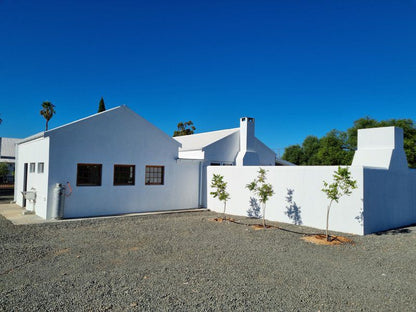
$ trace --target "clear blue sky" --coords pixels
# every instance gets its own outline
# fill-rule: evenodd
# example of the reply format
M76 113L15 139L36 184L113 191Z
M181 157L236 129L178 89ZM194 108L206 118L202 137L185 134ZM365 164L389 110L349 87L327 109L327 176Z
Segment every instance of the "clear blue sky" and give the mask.
M125 104L170 135L175 129L178 121L193 120L199 132L237 127L241 116L256 117L256 135L272 148L280 148L301 142L309 134L321 136L333 128L345 130L358 118L368 116L378 119L411 118L416 121L416 0L406 0L250 1L133 1L89 1L0 0L0 111L3 122L0 126L0 136L24 137L43 130L45 121L39 114L43 100L55 103L57 113L49 123L52 128L95 113L102 95L108 108Z

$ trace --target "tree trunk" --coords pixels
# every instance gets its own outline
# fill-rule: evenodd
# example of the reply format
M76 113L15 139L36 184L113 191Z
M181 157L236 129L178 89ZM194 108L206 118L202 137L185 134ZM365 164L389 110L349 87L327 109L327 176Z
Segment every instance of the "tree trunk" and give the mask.
M45 132L46 131L48 131L48 120L46 120Z
M267 204L263 203L263 227L266 228L265 217L265 211L266 205Z
M329 234L328 235L329 220L329 216L330 210L333 200L331 200L329 205L327 209L326 227L326 237L327 241L330 241Z
M223 216L223 220L226 220L225 212L226 210L226 201L224 201L224 205Z

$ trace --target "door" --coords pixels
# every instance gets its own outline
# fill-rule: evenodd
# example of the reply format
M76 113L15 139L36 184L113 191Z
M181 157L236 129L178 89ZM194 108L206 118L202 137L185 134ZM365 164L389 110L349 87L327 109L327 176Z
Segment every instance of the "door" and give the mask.
M23 191L26 192L27 190L27 186L28 170L28 163L25 163L24 165L24 169L23 186ZM23 205L21 206L26 207L26 200L24 196L23 197Z

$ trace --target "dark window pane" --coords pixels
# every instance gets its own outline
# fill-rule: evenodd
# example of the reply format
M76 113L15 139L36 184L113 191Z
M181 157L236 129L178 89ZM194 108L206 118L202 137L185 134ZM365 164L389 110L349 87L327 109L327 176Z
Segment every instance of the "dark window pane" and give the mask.
M133 165L114 165L114 185L134 185L135 183L135 166Z
M101 186L101 182L102 166L101 164L78 164L77 167L77 186Z

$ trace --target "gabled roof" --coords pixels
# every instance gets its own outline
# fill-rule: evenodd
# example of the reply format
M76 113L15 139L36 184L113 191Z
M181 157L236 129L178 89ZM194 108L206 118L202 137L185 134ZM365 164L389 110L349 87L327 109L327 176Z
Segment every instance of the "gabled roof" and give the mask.
M212 144L234 133L238 132L241 128L234 128L232 129L228 129L208 132L196 134L173 137L175 140L182 144L182 148L178 149L181 151L201 150L207 146Z
M174 140L170 136L154 125L145 119L125 105L121 105L89 116L74 121L54 128L47 131L41 132L26 138L20 141L20 143L24 143L30 141L40 138L47 137L58 131L59 131L63 128L66 128L78 123L90 120L98 117L102 115L110 114L118 112L125 112L129 114L141 122L146 123L148 127L149 127L160 133L168 139L171 143L177 145L179 148L180 144L178 141Z

